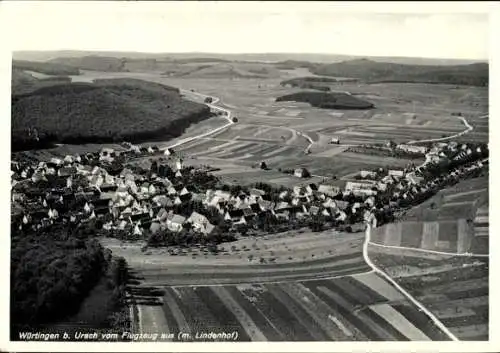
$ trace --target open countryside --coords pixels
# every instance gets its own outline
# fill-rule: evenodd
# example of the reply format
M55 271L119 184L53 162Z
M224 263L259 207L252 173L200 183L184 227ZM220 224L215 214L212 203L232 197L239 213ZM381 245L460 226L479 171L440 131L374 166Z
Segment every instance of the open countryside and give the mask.
M120 312L120 320L101 319L107 329L124 329L138 334L175 333L164 340L183 341L430 341L488 340L488 88L461 83L371 82L364 80L318 80L325 89L291 86L286 80L317 75L326 68L287 67L274 63L214 62L204 59L163 63L146 70L141 62L125 63L129 66L103 70L98 57L84 59L58 59L53 62L78 69L80 74L68 73L72 84L85 81L90 91L105 90L106 94L139 94L137 110L129 110L132 120L149 111L149 104L158 109L148 121L154 133L123 144L110 125L100 140L84 140L78 145L55 134L47 136L48 146L13 153L12 230L27 237L34 232L77 235L100 259L100 251L112 251L104 262L109 263L110 288L116 287L121 297L106 313ZM278 99L302 91L332 95L332 100L351 95L374 106L352 109ZM72 316L54 315L51 322L43 322L44 307L33 317L46 327L73 326L86 306L94 311L101 307L91 301L95 284L84 289L89 295L75 306ZM39 93L29 96L40 80L32 75L28 86L24 80L16 118L41 132L45 128L40 120L27 120L29 107L37 104ZM173 109L175 119L192 119L182 129L162 138L161 109ZM26 321L31 303L20 294L15 305ZM30 75L40 67L23 62L15 67L17 75ZM20 241L16 245L20 263L30 263L23 251L28 245ZM177 88L166 93L157 93L161 85ZM18 293L28 292L20 283ZM26 270L18 265L18 276ZM216 333L215 338L201 333Z

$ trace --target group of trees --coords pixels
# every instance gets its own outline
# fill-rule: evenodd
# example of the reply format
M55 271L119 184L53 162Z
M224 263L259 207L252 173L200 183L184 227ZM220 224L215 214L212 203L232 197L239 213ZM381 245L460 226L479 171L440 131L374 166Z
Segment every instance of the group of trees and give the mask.
M111 257L96 240L80 237L76 234L67 234L72 231L62 226L54 226L44 230L36 232L30 231L13 231L11 250L11 321L14 326L20 328L26 325L37 325L57 321L75 313L84 299L95 285L106 270Z
M393 148L382 146L371 145L369 146L363 146L349 147L345 152L359 153L367 155L377 156L381 156L395 158L411 159L420 158L424 158L424 153L418 153L406 151L401 149Z
M330 93L306 91L304 92L300 92L287 95L276 98L276 102L283 101L291 101L308 103L315 107L330 109L370 109L375 106L369 102L345 93Z

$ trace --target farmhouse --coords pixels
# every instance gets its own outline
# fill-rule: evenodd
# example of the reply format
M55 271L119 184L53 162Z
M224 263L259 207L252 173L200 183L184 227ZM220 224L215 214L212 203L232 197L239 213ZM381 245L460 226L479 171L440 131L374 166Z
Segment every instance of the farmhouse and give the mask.
M400 178L404 177L404 171L402 170L388 170L388 175L393 177Z
M164 155L169 156L173 155L176 153L172 150L174 149L168 148L164 151Z
M210 234L213 230L215 227L211 224L209 223L208 219L204 216L196 212L193 212L189 218L188 217L187 222L191 223L194 229L205 234Z
M371 190L373 186L374 188L375 183L373 181L365 180L366 181L354 182L350 181L346 183L345 189L346 191L365 190Z
M294 176L301 178L306 178L310 177L310 175L309 171L305 168L298 168L294 170Z
M185 222L186 218L180 215L174 214L170 214L166 217L166 221L167 227L168 229L174 232L179 232L182 230L184 222ZM162 217L164 213L162 211Z
M374 178L378 175L377 174L376 172L363 170L359 172L359 175L363 178L368 178L366 177Z
M419 146L404 144L400 144L396 147L399 149L408 152L413 153L424 154L427 152L428 148L424 146Z
M115 149L107 148L102 148L99 154L99 160L103 161L112 162L114 159L116 155L116 152L113 150Z
M318 187L318 192L324 194L328 196L332 196L332 197L336 195L341 191L339 187L334 186L330 185L323 184Z

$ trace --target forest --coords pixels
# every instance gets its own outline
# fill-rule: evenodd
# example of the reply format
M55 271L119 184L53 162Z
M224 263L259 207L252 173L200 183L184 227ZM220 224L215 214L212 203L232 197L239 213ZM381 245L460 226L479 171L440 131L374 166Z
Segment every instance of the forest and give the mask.
M16 334L24 329L42 328L49 324L55 323L67 319L78 312L81 305L96 285L105 278L107 287L113 295L109 303L110 309L106 314L110 323L115 312L122 304L127 276L127 267L125 261L119 258L113 258L110 251L103 248L99 243L88 231L81 227L65 225L54 225L42 231L26 230L13 230L11 238L11 295L10 299L11 309L11 339L17 339Z
M71 83L54 85L41 88L32 92L12 96L12 150L16 151L49 146L54 143L72 143L70 144L116 142L125 140L136 143L148 140L168 140L181 134L190 124L198 122L211 116L209 108L205 105L192 102L183 99L176 88L139 80L126 79L98 80L94 83Z
M489 76L489 68L487 63L480 63L465 65L455 65L451 66L437 65L415 65L401 64L378 62L366 59L356 59L330 64L318 64L310 67L310 71L316 75L320 75L338 77L349 77L361 79L366 83L395 82L418 83L435 83L478 86L488 86Z

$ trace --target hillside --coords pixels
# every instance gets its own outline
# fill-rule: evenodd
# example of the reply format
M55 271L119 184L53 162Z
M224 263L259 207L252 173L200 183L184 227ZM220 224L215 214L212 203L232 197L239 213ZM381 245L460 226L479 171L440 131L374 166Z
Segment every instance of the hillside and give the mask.
M91 56L64 58L56 58L49 61L52 63L62 64L84 70L102 71L111 72L160 72L165 76L196 78L256 78L279 77L280 73L278 69L272 65L263 63L235 62L229 62L225 60L216 58L182 58L174 59L166 57L162 58L120 58L100 56Z
M314 74L327 76L359 78L366 82L372 83L377 82L407 82L459 84L475 86L487 86L489 78L488 64L484 63L479 63L467 65L437 66L439 65L412 65L378 62L365 59L357 59L337 63L313 66L310 69Z
M154 139L167 140L180 135L191 123L200 121L209 117L211 112L207 106L182 99L177 89L157 84L130 79L121 79L117 80L98 80L95 84L83 83L64 84L41 88L31 93L12 95L12 150L37 148L55 143L69 143L73 144L93 142L98 143L127 140L135 142Z
M276 102L285 101L305 102L315 107L329 109L370 109L374 107L372 103L344 93L329 93L307 91L303 92L300 92L287 95L276 98Z
M79 69L74 67L58 63L44 62L37 62L17 60L13 60L12 65L12 70L25 70L37 72L42 73L48 75L57 75L61 76L72 75L79 75L80 73Z
M22 70L14 69L12 71L11 87L11 91L13 95L24 94L31 92L44 87L56 85L64 83L71 83L71 78L67 76L50 76L46 78L36 78L31 74Z

